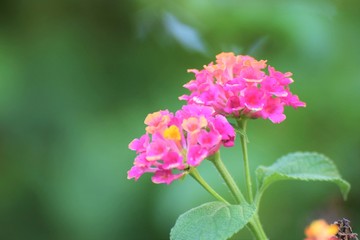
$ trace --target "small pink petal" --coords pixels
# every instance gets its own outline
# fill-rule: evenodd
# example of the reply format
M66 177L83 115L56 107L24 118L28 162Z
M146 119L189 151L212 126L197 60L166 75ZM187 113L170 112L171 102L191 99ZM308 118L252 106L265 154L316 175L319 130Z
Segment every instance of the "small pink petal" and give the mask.
M235 131L234 129L224 116L220 115L217 115L215 118L214 122L214 126L217 131L221 134L222 138L222 142L225 147L233 147L236 134L235 136Z
M148 148L147 146L146 157L147 155L146 159L149 161L153 161L162 159L163 156L168 152L169 148L166 142L160 139L156 139L155 142L153 138L153 142L149 144Z
M198 136L198 141L201 146L206 148L207 149L211 149L215 146L219 144L221 140L221 136L218 132L214 131L206 132L208 131L202 130Z
M269 119L274 123L280 123L286 119L286 115L281 113L277 114L273 114L269 116Z
M164 156L163 160L164 162L161 167L166 170L177 168L175 169L184 169L183 158L181 154L177 152L171 151Z
M185 174L183 173L177 174L173 174L171 170L157 170L152 177L152 181L157 184L169 184L176 180L180 178Z
M247 82L254 83L258 83L262 82L263 79L265 75L264 72L263 72L258 69L251 67L247 67L241 71L240 76Z
M136 182L144 173L149 172L154 172L155 169L151 169L144 167L133 166L127 173L127 179L131 179L134 178Z
M232 113L241 110L244 106L241 102L239 97L237 96L232 96L228 98L228 101L226 106L224 110L228 113Z
M148 114L144 121L145 124L147 125L146 130L148 133L153 134L156 132L160 132L167 127L167 125L170 121L172 117L172 114L167 110L162 110L160 111Z
M306 107L306 103L299 100L299 97L297 95L293 95L289 92L288 96L285 99L286 104L292 106L294 108L302 107Z
M176 113L176 117L178 118L185 119L196 116L202 116L206 118L212 116L215 111L214 110L212 107L204 106L202 105L190 104L188 105L184 105L181 110L177 111Z
M249 109L253 111L258 111L262 109L264 105L264 97L263 99L264 94L261 90L256 87L249 87L244 91L244 95L243 99L245 106Z
M207 121L205 117L201 116L199 117L191 117L183 120L182 124L182 128L186 131L190 133L194 133L200 131L200 129L205 127L206 125L207 127Z
M145 134L139 139L135 139L128 145L129 149L136 151L138 153L143 152L145 151L147 146L149 143L149 136L146 134Z
M194 145L189 147L188 152L187 159L187 163L191 166L198 166L208 155L208 151L204 148L198 145Z
M279 123L283 121L287 117L283 114L284 108L284 107L279 98L269 98L264 108L261 113L263 118L268 118L274 123Z

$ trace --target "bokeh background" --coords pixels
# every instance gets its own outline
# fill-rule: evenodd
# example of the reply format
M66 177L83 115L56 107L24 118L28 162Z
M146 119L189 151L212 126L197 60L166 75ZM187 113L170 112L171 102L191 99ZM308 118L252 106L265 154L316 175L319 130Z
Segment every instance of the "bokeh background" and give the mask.
M17 239L62 240L168 239L168 234L176 219L182 212L213 199L191 178L175 182L169 186L151 184L150 176L143 176L137 183L125 177L132 164L135 154L127 148L130 141L144 133L143 120L148 113L163 109L175 111L184 104L176 99L188 91L181 86L194 77L185 71L190 68L199 68L215 59L215 55L223 51L233 51L238 54L249 54L259 59L267 59L269 64L284 72L293 71L295 82L291 88L308 106L304 109L286 109L287 120L277 126L261 119L249 123L250 153L251 167L254 171L258 164L268 165L284 154L294 151L319 151L334 160L343 176L353 185L348 200L344 202L336 186L329 183L285 182L277 183L265 193L260 214L266 231L271 239L304 239L303 231L312 219L323 218L332 221L344 217L351 219L354 231L360 232L360 188L358 184L360 161L360 93L360 45L360 2L347 0L242 1L188 0L175 1L155 0L95 0L91 1L73 0L1 0L0 5L0 239L9 240ZM223 150L223 159L243 188L244 184L239 143L233 149ZM201 173L220 193L228 194L223 183L211 165L206 162L200 166ZM250 239L249 233L245 229L232 239Z

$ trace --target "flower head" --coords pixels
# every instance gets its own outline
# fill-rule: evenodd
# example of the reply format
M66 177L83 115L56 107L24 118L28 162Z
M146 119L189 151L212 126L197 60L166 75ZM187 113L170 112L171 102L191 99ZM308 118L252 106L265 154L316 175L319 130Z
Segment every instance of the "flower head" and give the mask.
M325 220L319 219L321 220L316 220L311 223L305 230L305 234L306 236L305 240L334 240L339 239L335 236L338 231L338 227L334 224L329 225Z
M190 104L195 104L208 106L212 106L218 114L239 118L243 117L250 118L260 118L268 119L274 123L280 123L287 117L283 114L284 106L301 107L306 107L305 103L300 101L297 95L293 95L290 91L289 84L293 83L292 73L288 72L284 73L277 71L272 67L267 65L265 60L257 60L249 56L240 55L236 56L232 53L222 53L216 56L216 63L206 64L202 70L193 69L188 71L195 74L195 78L183 86L191 91L190 95L183 95L178 99L185 100Z
M180 178L186 174L188 168L197 166L206 158L218 151L221 146L229 147L234 145L235 134L234 130L225 117L219 115L215 117L213 108L205 106L193 105L186 105L174 114L166 110L149 114L145 119L146 129L146 133L138 139L134 139L129 145L129 148L137 153L133 166L128 172L128 179L134 178L136 181L145 173L149 172L153 173L152 180L155 183L164 183L169 184L173 181Z

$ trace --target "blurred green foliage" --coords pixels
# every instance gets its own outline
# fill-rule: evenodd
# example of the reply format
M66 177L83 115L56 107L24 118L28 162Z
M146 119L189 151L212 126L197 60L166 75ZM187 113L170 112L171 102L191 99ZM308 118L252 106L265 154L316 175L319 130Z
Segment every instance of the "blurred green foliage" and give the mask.
M309 105L306 109L286 110L287 120L278 126L262 120L249 122L250 156L252 170L259 164L269 165L277 158L289 152L299 150L321 152L334 159L345 179L353 184L348 201L344 203L336 186L324 183L278 183L265 194L260 214L270 239L302 239L305 226L313 219L321 217L331 221L343 217L351 218L354 231L360 232L360 189L356 184L360 162L360 93L359 57L360 53L360 1L319 0L285 1L186 0L178 1L152 0L103 0L83 1L79 0L27 1L2 0L0 6L0 239L65 239L69 240L128 239L166 239L178 215L189 209L212 199L190 178L166 186L152 184L148 175L135 182L127 180L126 176L135 156L127 147L128 143L144 131L143 121L147 113L163 109L175 111L184 103L176 99L187 91L180 87L194 76L185 72L189 68L199 68L213 60L220 51L234 51L239 54L250 54L259 59L268 59L268 63L281 71L293 71L295 82L291 88ZM244 185L239 145L223 151L223 158L239 182ZM205 162L199 167L205 178L225 195L229 195L214 168ZM244 230L233 239L249 239L249 234Z

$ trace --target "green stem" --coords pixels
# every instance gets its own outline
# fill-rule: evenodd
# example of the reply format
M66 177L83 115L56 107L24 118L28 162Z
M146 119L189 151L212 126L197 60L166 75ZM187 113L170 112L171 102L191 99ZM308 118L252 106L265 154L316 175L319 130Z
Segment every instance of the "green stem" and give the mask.
M206 181L202 178L200 174L197 170L196 168L191 168L189 171L189 173L202 187L217 199L220 201L225 202L223 203L229 204L226 200L217 193Z
M217 151L209 160L214 164L216 168L219 172L229 188L231 192L235 198L237 203L239 204L247 201L245 199L244 197L239 189L231 175L224 164L223 163L220 156L220 151Z
M246 184L248 193L248 198L250 203L254 202L253 201L252 183L251 178L249 163L248 157L247 146L247 140L246 131L247 119L237 120L238 126L242 132L240 135L241 144L242 148L244 165L245 173Z
M223 163L220 156L220 152L219 151L213 155L209 160L213 163L219 172L229 188L236 200L238 204L247 202L246 201L246 200L239 189L231 175L228 171L226 167ZM248 226L250 230L254 235L257 240L266 240L268 239L263 229L261 224L257 213L256 212L254 216L252 219L248 224Z
M268 240L268 239L264 231L260 222L258 214L256 213L253 218L248 224L250 229L255 236L256 239L259 240Z

